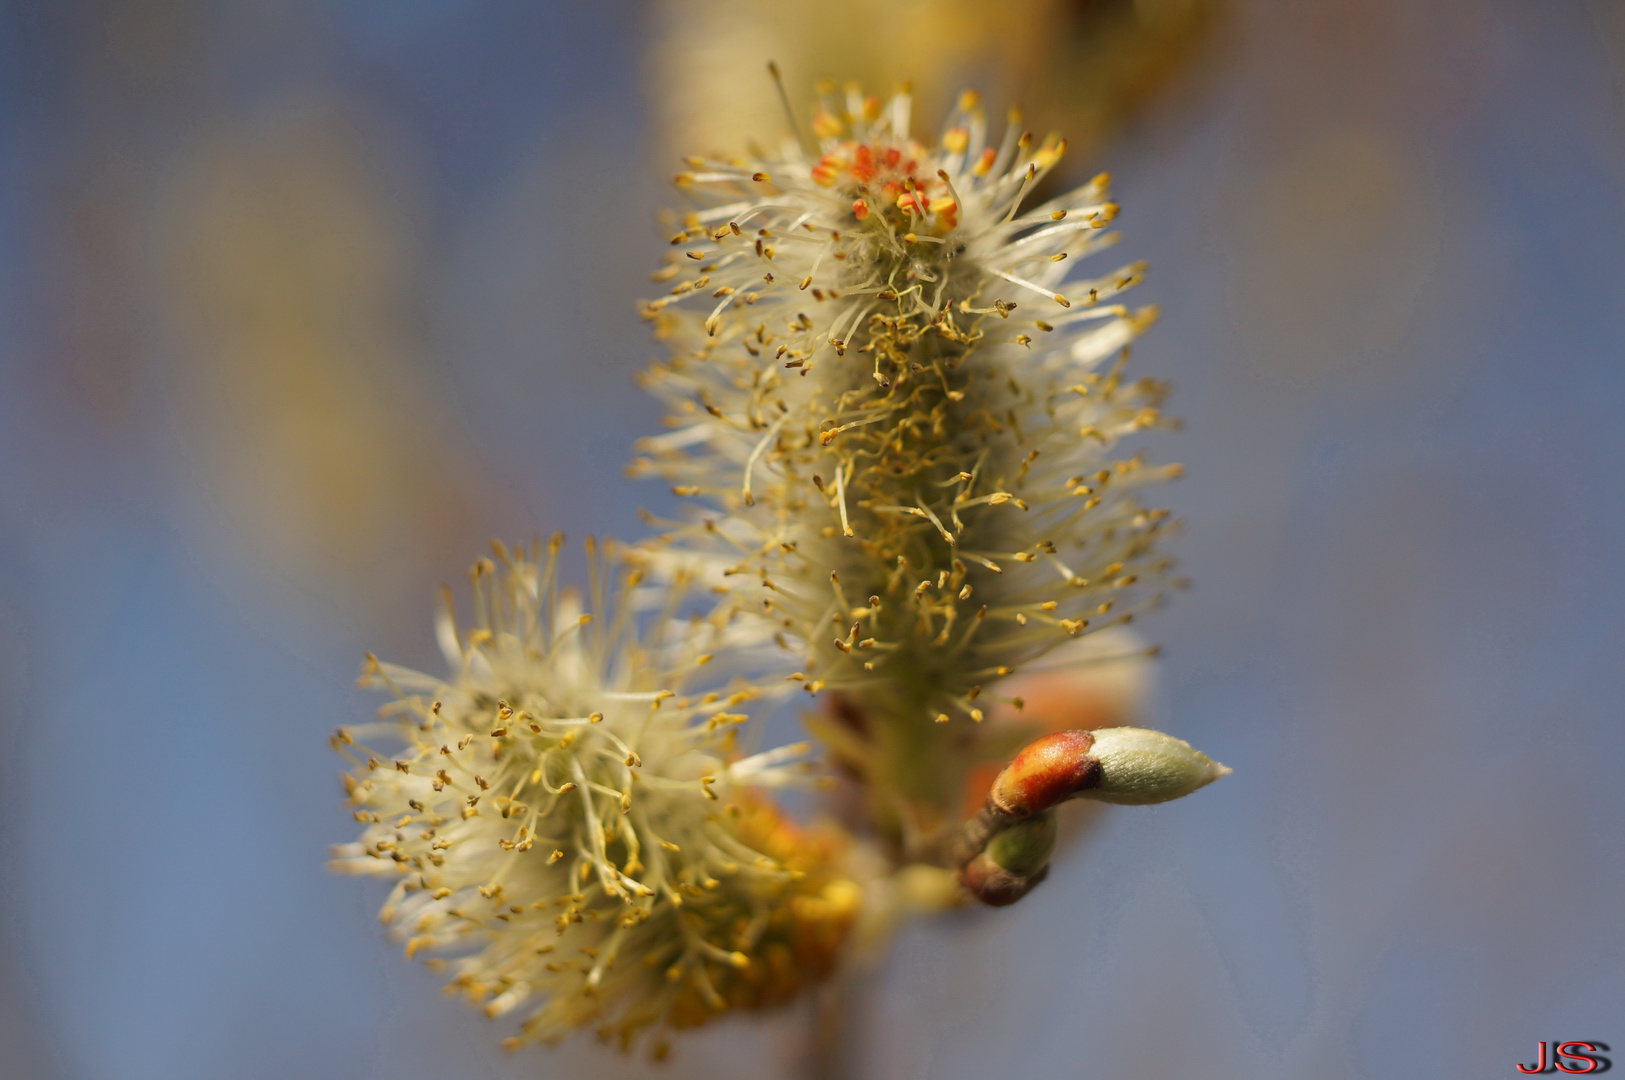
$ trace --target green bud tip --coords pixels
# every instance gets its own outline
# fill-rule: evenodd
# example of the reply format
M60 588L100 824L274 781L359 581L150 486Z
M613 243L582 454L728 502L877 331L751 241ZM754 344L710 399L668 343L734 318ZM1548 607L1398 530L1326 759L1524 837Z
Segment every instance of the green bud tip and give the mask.
M1048 863L1055 846L1058 830L1055 811L1049 811L1018 822L998 833L989 841L985 854L993 863L1017 875L1030 876Z
M1078 793L1084 797L1117 804L1153 804L1183 797L1230 773L1231 769L1210 759L1184 741L1154 730L1129 727L1095 729L1090 755L1101 763L1099 783Z

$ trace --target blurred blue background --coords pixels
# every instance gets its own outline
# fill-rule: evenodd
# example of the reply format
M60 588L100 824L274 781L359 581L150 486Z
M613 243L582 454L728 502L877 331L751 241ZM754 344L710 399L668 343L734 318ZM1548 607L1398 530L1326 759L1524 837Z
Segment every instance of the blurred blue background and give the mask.
M374 886L325 874L325 847L352 835L324 735L376 704L351 686L362 651L431 666L430 598L496 535L641 533L634 510L662 496L620 478L630 442L658 419L630 378L654 351L633 311L662 245L655 217L686 115L776 50L794 86L828 72L771 18L722 59L689 48L753 7L742 0L611 0L534 3L81 0L0 6L0 1078L35 1080L633 1076L648 1068L583 1042L505 1057L494 1029L380 937ZM889 60L930 65L921 88L965 80L1024 91L1034 112L1080 119L1092 137L1076 168L1114 171L1127 253L1147 258L1164 319L1135 351L1139 371L1172 378L1186 431L1156 448L1190 467L1167 498L1188 524L1177 548L1196 587L1142 629L1167 647L1155 720L1237 769L1189 802L1112 813L1029 900L1003 913L970 912L908 930L884 965L854 1055L870 1077L1280 1078L1511 1077L1540 1040L1601 1039L1625 1058L1625 724L1625 573L1625 4L1567 0L1234 0L1155 92L1076 109L1069 77L1010 79L1026 57L904 41ZM795 1076L806 1012L719 1024L680 1045L670 1077ZM953 23L913 0L887 9L970 37L1016 15L962 3ZM1192 0L1120 5L1148 26L1174 24Z

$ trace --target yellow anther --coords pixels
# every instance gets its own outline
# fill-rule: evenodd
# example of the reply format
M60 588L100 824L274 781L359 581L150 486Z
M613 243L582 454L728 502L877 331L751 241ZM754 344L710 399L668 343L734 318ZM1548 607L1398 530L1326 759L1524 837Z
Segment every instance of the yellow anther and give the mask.
M812 126L814 133L823 139L833 139L838 137L843 133L845 126L839 118L827 112L821 111L812 119Z

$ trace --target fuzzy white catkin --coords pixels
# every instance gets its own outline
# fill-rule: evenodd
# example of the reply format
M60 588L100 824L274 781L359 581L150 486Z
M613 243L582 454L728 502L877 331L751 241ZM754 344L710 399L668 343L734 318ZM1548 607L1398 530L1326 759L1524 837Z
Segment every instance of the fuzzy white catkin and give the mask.
M827 972L852 920L858 888L839 876L841 838L798 828L751 788L796 780L805 744L740 758L733 737L761 692L749 683L707 681L707 651L725 629L714 622L659 619L640 629L623 602L598 596L590 609L556 585L557 539L545 557L497 548L497 561L481 560L473 571L474 620L459 630L447 604L438 628L452 673L443 679L370 660L364 676L396 694L375 725L339 730L333 744L355 764L345 784L364 831L359 841L334 849L334 870L385 877L396 883L379 917L407 947L450 973L451 985L493 1017L520 1009L522 1039L553 1041L582 1026L626 1044L641 1030L692 1027L729 1008L773 1004ZM600 585L611 565L592 560Z
M1024 202L1064 152L1064 141L1034 142L1014 121L996 144L975 94L964 94L936 145L921 145L909 135L910 96L902 93L883 105L853 90L842 100L826 99L813 121L817 150L789 145L773 160L693 160L676 181L701 206L684 217L662 278L671 291L645 308L671 353L645 380L670 409L670 433L644 440L634 472L661 476L703 505L643 556L651 569L700 573L722 597L717 607L756 625L755 641L781 645L777 670L812 693L827 689L863 717L865 747L848 747L846 761L905 797L943 804L962 769L927 730L933 723L978 723L996 682L1068 638L1127 621L1158 600L1171 564L1155 547L1170 518L1140 503L1141 488L1179 473L1119 449L1126 436L1163 425L1161 384L1124 378L1128 344L1154 319L1154 310L1123 307L1118 296L1141 279L1139 263L1073 276L1077 263L1114 243L1105 176L1024 212Z

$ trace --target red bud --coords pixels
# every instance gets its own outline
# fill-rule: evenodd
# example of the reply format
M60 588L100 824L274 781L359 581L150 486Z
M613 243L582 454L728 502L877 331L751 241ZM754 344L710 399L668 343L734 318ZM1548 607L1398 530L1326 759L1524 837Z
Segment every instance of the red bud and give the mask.
M1043 737L1027 745L997 777L990 792L990 799L997 808L1009 814L1024 817L1041 812L1100 783L1101 775L1100 761L1088 754L1096 738L1089 731L1063 731Z
M980 901L990 906L1006 906L1019 900L1047 877L1049 866L1045 865L1031 875L1018 874L997 865L984 853L971 860L958 874L959 882Z

